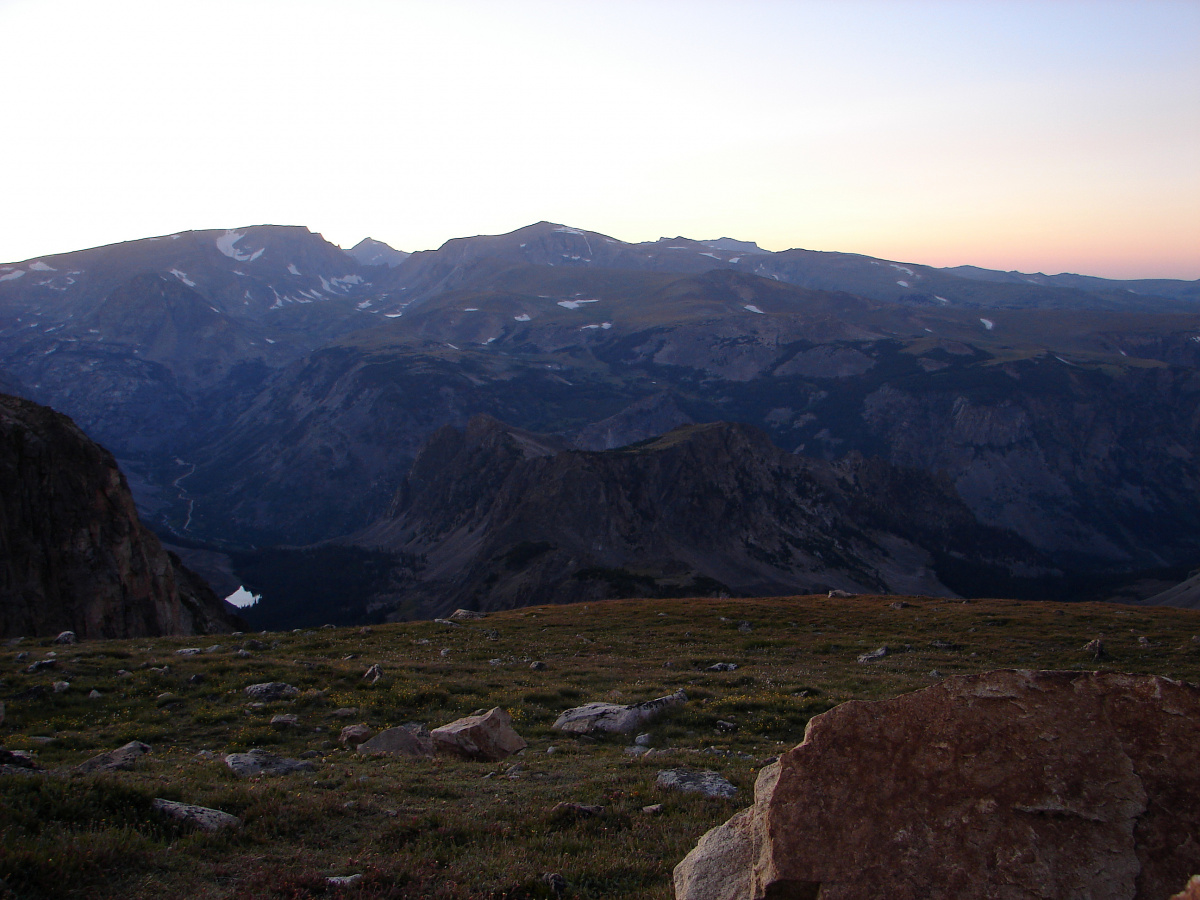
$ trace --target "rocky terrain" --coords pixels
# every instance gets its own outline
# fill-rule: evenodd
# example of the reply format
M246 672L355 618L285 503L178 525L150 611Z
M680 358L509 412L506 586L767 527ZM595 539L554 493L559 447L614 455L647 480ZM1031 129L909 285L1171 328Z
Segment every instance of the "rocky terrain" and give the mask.
M820 595L757 599L678 599L590 602L487 613L462 611L437 621L263 633L55 643L54 638L9 639L0 650L0 896L7 900L96 900L363 897L518 900L761 896L713 892L715 885L755 879L768 896L807 896L817 882L833 896L1022 896L1169 897L1197 873L1195 704L1200 673L1200 613L1182 609L917 597Z
M234 630L237 619L204 582L166 552L155 535L140 522L130 491L111 454L87 438L67 417L32 402L0 394L0 637L55 635L66 630L83 639L112 638L168 634L207 634Z
M539 223L506 235L454 239L435 251L390 255L371 242L344 252L303 228L264 226L227 231L191 232L0 266L0 375L9 389L67 413L120 459L143 516L178 546L229 557L267 545L313 545L360 531L384 517L420 451L443 425L462 429L478 413L586 450L612 450L689 423L740 422L762 429L782 451L833 463L856 454L947 480L980 525L1007 532L1035 549L1064 577L1051 586L1023 567L1008 567L1005 592L1031 597L1103 596L1113 578L1150 587L1130 599L1145 598L1186 577L1200 558L1200 487L1194 462L1200 452L1200 323L1193 282L1143 282L941 269L845 254L762 251L749 242L676 238L635 245L560 224ZM229 560L211 568L212 578L228 578Z
M976 580L1020 570L1032 575L1051 572L1047 560L1012 533L980 525L946 479L854 455L832 464L783 452L756 428L724 423L685 426L619 450L596 452L570 450L564 439L517 429L481 415L461 430L443 426L423 449L385 517L345 540L359 546L394 553L408 563L395 572L392 585L369 601L403 618L433 618L461 606L485 611L546 602L575 602L625 596L761 595L832 590L953 596L961 567L947 562L971 558Z

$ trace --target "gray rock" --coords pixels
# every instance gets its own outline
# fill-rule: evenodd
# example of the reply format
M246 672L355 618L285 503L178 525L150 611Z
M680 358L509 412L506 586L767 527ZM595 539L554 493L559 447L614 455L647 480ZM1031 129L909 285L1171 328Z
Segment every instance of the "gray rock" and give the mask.
M77 642L77 637L75 632L71 631L63 631L54 639L53 643L58 644L73 644Z
M45 659L38 660L31 664L22 671L27 674L34 674L44 669L56 667L56 659Z
M260 775L283 775L301 772L314 772L314 763L294 759L278 757L264 750L255 748L245 753L228 754L225 758L226 765L238 776L245 777Z
M530 663L529 668L534 671L543 671L547 669L546 663L542 661L534 661Z
M405 725L384 730L373 737L358 744L358 753L367 756L381 756L432 757L434 753L434 743L429 731L422 724L410 723ZM349 726L353 728L366 726Z
M175 655L188 656L197 655L203 652L202 648L196 648L182 648L175 651Z
M114 750L104 753L94 757L77 766L75 771L82 774L111 771L126 770L132 768L136 760L151 750L150 745L137 741L132 741Z
M53 685L53 692L57 694L60 693L65 693L70 687L70 683L66 681L56 681Z
M681 690L669 695L634 705L621 705L598 702L567 710L558 717L552 727L557 730L577 734L588 734L600 732L629 734L648 724L670 709L686 702L686 694Z
M333 716L340 718L350 718L358 714L358 708L339 708L332 713Z
M152 802L153 808L169 817L193 826L200 830L208 832L216 832L226 828L239 828L243 825L240 819L228 813L219 810L162 799L156 797Z
M647 747L651 745L652 738L650 733L642 733L637 735L634 742L638 746Z
M459 623L450 619L438 618L432 621L436 622L435 623L452 627L461 627Z
M269 702L294 697L300 693L298 688L282 682L272 682L248 685L244 690L245 694L253 700L264 702Z
M866 663L878 660L889 654L889 648L885 645L872 651L862 654L857 657L858 663Z
M705 671L719 672L734 671L738 668L737 664L725 662L720 662L707 667L706 667Z
M0 749L0 766L33 770L39 770L40 768L27 751L16 750L12 751Z
M251 639L245 642L244 642L241 649L245 651L250 651L259 652L267 650L270 646L266 643L256 639Z
M828 592L828 597L838 599L848 599L858 595L839 589L835 589Z
M281 728L296 727L300 718L294 714L280 714L272 717L270 721L271 725Z
M695 792L711 798L729 798L736 795L737 788L717 772L709 770L697 772L685 769L671 769L658 772L656 783L658 787L685 792Z
M748 633L752 632L753 628L752 624L747 621L741 621L738 626L738 631L742 633Z
M373 684L380 680L383 676L382 668L378 664L374 664L367 669L362 677L366 680Z
M330 876L326 878L326 884L332 887L352 887L358 885L364 877L361 873L344 876Z
M454 620L476 620L485 618L485 614L481 612L459 608L449 615L449 619Z

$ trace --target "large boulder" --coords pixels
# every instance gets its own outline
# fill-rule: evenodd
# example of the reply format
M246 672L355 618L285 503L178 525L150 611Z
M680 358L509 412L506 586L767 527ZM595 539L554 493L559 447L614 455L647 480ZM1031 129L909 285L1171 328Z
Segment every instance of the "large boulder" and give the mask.
M286 683L280 682L269 682L249 685L244 690L245 694L252 700L262 702L268 702L292 698L299 695L299 689Z
M283 775L314 771L315 767L311 762L277 756L259 748L255 748L245 753L234 753L226 755L225 763L232 772L241 777L252 777L260 775Z
M686 703L687 697L683 690L679 690L673 694L636 704L628 705L595 702L563 712L556 720L552 727L563 732L581 734L600 732L627 734L636 732L671 708Z
M412 723L405 725L387 729L357 744L358 753L367 756L387 756L432 757L434 753L433 739L429 731L421 724ZM342 731L343 743L355 743L354 737L346 738L347 733L364 726L349 726Z
M818 897L824 900L885 897L893 900L1078 897L1100 900L1156 900L1175 894L1200 867L1200 688L1162 678L1108 673L1005 671L949 679L932 687L888 701L845 703L811 720L802 743L759 774L753 806L707 834L675 870L676 900L750 900Z
M207 832L216 832L226 828L240 828L243 824L240 819L228 813L215 809L168 800L161 798L157 798L152 801L152 808L171 818Z
M483 761L498 761L526 748L527 744L512 727L510 715L502 708L496 707L484 713L469 716L432 730L431 735L437 752Z

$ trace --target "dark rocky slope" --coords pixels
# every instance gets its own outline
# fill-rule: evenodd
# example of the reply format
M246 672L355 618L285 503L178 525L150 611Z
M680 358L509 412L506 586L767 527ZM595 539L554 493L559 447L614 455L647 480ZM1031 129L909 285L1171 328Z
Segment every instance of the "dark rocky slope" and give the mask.
M139 519L128 486L111 454L90 440L70 419L42 405L0 394L0 636L45 635L71 629L81 638L115 638L162 634L209 633L232 630L237 622L207 585L171 557Z
M359 546L401 554L409 567L396 573L391 595L375 598L399 616L434 616L459 606L488 609L625 596L772 595L837 589L951 596L963 574L959 561L969 560L974 574L1048 571L1042 557L1013 534L980 525L945 480L854 455L836 464L796 456L776 448L763 432L746 425L724 423L684 426L654 440L608 452L569 451L560 439L516 429L480 415L463 429L440 428L421 453L387 516L350 540Z

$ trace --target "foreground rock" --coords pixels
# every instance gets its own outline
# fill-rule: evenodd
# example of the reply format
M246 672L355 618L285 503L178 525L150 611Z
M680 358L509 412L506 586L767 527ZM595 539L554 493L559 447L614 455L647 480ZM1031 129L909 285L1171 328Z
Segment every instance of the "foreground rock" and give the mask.
M431 734L423 725L413 723L384 730L373 737L357 744L358 754L370 756L387 756L432 757L434 753L434 743ZM343 730L343 734L351 730L362 726L350 726Z
M104 753L90 759L76 767L75 771L84 774L101 771L111 771L126 770L132 768L136 760L150 751L150 746L138 741L132 741L114 750Z
M681 690L670 695L632 705L622 705L599 702L591 703L565 711L555 721L553 728L567 733L586 734L601 732L627 734L635 732L659 717L666 711L687 701L687 695Z
M240 828L243 822L233 815L219 810L157 798L152 803L153 808L169 817L193 826L200 830L211 832L216 832L226 828Z
M960 677L890 701L846 703L811 720L802 743L759 774L754 805L706 834L675 870L676 900L723 900L821 896L821 900L1026 897L1087 897L1091 900L1156 900L1175 894L1200 867L1200 740L1200 688L1153 676L1012 670Z
M527 744L512 727L510 715L501 708L497 707L485 713L469 716L432 730L431 735L436 751L481 761L498 761L526 748Z
M276 756L262 749L253 749L245 753L228 754L225 758L226 765L237 775L243 777L250 777L258 775L284 775L299 772L312 772L315 766L310 762Z

